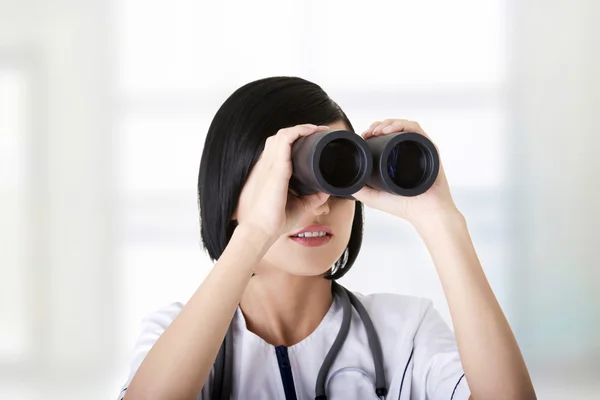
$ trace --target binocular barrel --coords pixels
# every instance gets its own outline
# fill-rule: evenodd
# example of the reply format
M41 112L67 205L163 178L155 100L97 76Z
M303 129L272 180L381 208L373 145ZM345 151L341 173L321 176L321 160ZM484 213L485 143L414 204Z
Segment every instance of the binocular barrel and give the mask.
M290 188L298 195L312 194L319 191L338 197L349 197L366 185L376 189L403 196L416 196L426 192L434 183L439 172L439 156L433 143L424 136L413 132L390 134L373 137L366 140L354 133L343 130L328 132L321 132L300 138L293 144L292 151L293 172L290 181Z

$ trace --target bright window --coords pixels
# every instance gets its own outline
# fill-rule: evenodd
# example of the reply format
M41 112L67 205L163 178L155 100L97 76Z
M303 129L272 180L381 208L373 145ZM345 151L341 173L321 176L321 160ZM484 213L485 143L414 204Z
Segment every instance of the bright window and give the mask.
M29 256L31 249L27 246L31 242L28 229L29 216L28 201L28 149L26 120L29 115L27 111L27 94L28 86L27 75L18 68L4 68L0 67L0 246L2 257L0 287L0 318L3 327L0 331L0 361L23 362L31 355L31 333L28 316L30 312Z

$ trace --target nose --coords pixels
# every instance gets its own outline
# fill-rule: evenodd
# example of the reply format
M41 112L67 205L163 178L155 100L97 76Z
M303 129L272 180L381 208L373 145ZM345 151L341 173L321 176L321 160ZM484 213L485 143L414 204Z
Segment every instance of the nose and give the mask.
M319 203L312 208L312 212L316 215L324 215L329 213L330 209L329 204L329 200L330 196L328 195L324 195L323 197L323 201Z

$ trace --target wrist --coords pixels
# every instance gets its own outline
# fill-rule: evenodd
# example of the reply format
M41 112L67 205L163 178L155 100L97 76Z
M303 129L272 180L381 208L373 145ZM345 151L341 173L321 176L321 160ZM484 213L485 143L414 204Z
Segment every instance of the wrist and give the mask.
M426 219L421 219L415 227L433 260L438 273L443 272L447 273L449 272L456 273L460 270L469 269L478 264L477 258L464 216L459 212L450 212L431 215Z
M240 224L235 229L232 238L255 250L258 255L262 258L277 239L263 230L246 224Z
M421 236L427 236L433 233L438 233L442 230L454 230L466 227L466 221L463 215L457 208L429 213L411 221L413 226Z

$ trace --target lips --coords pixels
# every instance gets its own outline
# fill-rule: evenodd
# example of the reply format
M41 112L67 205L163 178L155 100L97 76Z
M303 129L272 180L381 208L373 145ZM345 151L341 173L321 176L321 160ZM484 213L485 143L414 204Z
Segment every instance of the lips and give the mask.
M331 228L325 225L311 225L303 229L290 236L290 239L297 243L307 247L316 247L324 245L328 243L331 239L333 234Z
M320 224L315 224L308 226L297 232L291 235L290 236L290 237L294 237L299 235L301 234L314 233L318 233L320 232L325 233L326 236L330 236L334 235L330 227L326 225Z
M294 236L290 238L293 241L304 246L309 247L317 247L322 246L326 244L331 240L332 236L328 235L317 237L296 237Z

